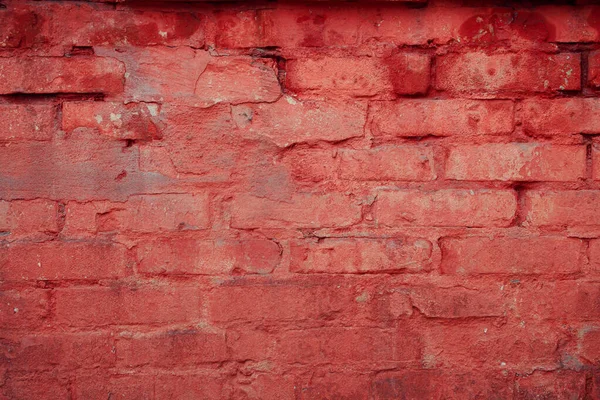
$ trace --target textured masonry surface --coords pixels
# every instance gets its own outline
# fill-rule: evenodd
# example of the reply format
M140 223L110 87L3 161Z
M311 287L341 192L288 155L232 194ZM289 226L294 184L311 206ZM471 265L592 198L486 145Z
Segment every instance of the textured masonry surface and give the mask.
M600 399L600 140L600 8L585 1L537 2L433 0L393 1L249 2L47 1L1 0L0 19L0 399L558 399Z

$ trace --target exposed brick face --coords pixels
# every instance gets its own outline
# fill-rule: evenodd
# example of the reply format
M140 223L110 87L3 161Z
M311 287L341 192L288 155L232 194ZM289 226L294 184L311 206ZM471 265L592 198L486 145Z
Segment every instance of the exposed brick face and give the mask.
M591 0L559 1L353 0L242 2L224 1L6 0L0 12L0 399L263 399L267 400L382 399L600 399L600 8Z

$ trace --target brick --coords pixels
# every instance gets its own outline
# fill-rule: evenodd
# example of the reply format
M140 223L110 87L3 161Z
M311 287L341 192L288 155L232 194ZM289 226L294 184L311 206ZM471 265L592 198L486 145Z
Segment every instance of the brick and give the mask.
M600 123L597 122L600 115L600 101L595 98L564 98L562 99L528 99L523 102L523 127L526 133L533 136L551 136L585 134L595 134L600 132Z
M370 126L373 133L378 136L416 137L425 136L443 136L500 135L506 135L511 133L514 127L513 112L513 102L501 100L487 101L457 100L431 100L403 99L395 102L373 102L370 107Z
M96 48L95 53L101 56L115 58L124 64L128 74L125 83L124 95L126 102L162 102L176 99L193 101L195 85L197 79L206 68L212 57L207 52L186 47L171 48L162 46L144 48L130 47L127 52L122 53L110 48Z
M339 170L339 161L341 157L337 157L339 151L331 150L307 149L295 150L297 149L290 149L284 153L281 162L291 174L293 178L300 181L315 182L319 182L325 180L335 179Z
M442 256L441 271L446 274L472 275L485 274L517 274L521 275L554 274L570 274L579 272L585 257L585 249L583 241L579 239L548 236L532 237L478 236L459 238L443 238L441 242Z
M556 282L541 282L536 284L524 283L515 297L515 311L522 318L565 321L597 321L600 316L600 309L596 306L600 300L600 285L593 282L563 281Z
M340 151L341 158L339 170L339 175L341 179L349 180L370 181L392 180L403 181L427 181L435 179L434 160L433 148L428 147L406 146L383 146L367 150L344 150Z
M0 15L0 47L5 48L20 48L18 47L30 48L39 41L38 35L42 27L42 23L39 19L37 14L30 9L18 7L12 7L9 9L4 9Z
M510 224L515 215L516 209L516 198L514 192L503 190L478 190L445 189L436 191L403 190L393 191L381 191L377 193L377 199L373 206L373 213L376 224L383 226L403 226L408 225L431 226L466 226L470 227L493 226L504 227Z
M157 399L173 400L180 399L212 399L227 398L227 392L225 388L225 377L212 372L202 373L197 372L184 374L180 373L176 374L170 373L161 373L157 375L154 394Z
M228 359L225 337L223 333L205 331L193 329L186 330L172 330L165 332L146 334L123 335L116 342L117 363L120 368L132 368L146 366L166 368L171 368L186 365L197 365L203 363L222 362Z
M600 271L600 240L591 240L589 243L589 253L588 255L590 264L593 268L596 271Z
M41 326L50 313L49 294L47 290L40 289L6 290L4 289L0 291L0 328L8 330L30 330Z
M294 392L295 387L293 374L254 373L252 381L248 382L244 382L244 385L239 385L233 395L234 398L261 399L268 400L296 400Z
M403 53L382 59L371 57L345 58L322 57L311 59L302 58L288 61L286 65L286 87L296 92L303 94L307 93L325 95L345 95L358 97L367 96L379 96L393 93L404 94L416 94L426 92L429 84L430 60L427 55L415 53Z
M125 64L128 74L125 83L125 100L136 102L162 102L174 99L191 106L207 107L217 103L233 103L272 102L281 96L281 88L278 81L275 65L271 60L243 56L227 57L212 57L208 51L192 49L187 47L158 47L136 48L124 53L107 48L98 49L97 54L119 60Z
M0 158L6 163L0 171L0 198L5 200L22 199L78 200L82 201L97 200L107 200L124 201L132 194L156 192L165 187L168 179L157 174L143 172L139 172L138 153L134 147L124 147L122 143L112 141L91 139L84 135L56 140L50 143L37 142L23 143L14 143L9 146L0 146Z
M276 353L276 357L281 359L288 363L312 364L316 363L343 364L350 362L365 363L382 363L395 360L395 346L392 331L384 329L362 328L324 328L311 330L292 330L283 332L279 341Z
M401 395L408 399L429 398L435 398L440 395L442 388L441 379L439 378L440 372L428 370L407 370L409 371L391 372L385 372L377 375L373 380L371 387L371 393L374 398L385 400L391 400L397 398Z
M313 101L300 101L288 96L274 103L238 106L231 108L234 120L244 137L252 139L268 139L280 147L287 147L297 143L313 143L321 141L334 142L356 137L360 137L364 135L363 129L366 118L366 105L362 103L348 103Z
M600 330L596 329L583 329L580 335L581 348L580 353L580 357L587 363L594 365L598 365L600 362Z
M509 301L504 293L501 285L483 287L480 289L467 289L459 287L443 288L434 288L426 287L409 289L411 304L415 307L424 315L431 318L444 318L501 317L507 314Z
M580 56L576 53L547 54L539 53L527 53L487 54L483 52L474 52L461 54L450 54L437 58L437 68L436 85L438 89L454 93L461 93L491 95L507 93L548 92L563 90L580 90Z
M254 336L253 340L260 340L260 344L255 343L252 354L245 353L240 345L233 345L233 359L243 359L249 357L254 360L271 360L285 363L306 364L310 365L326 363L330 365L346 365L350 363L376 364L383 365L392 361L413 361L413 352L405 349L396 349L393 329L365 328L324 327L312 329L295 329L282 331L274 334L263 334L259 336ZM244 343L253 343L246 338L250 332L246 331L242 333L240 340Z
M95 93L117 94L122 92L125 69L124 65L115 59L100 57L73 57L69 58L53 57L21 57L19 58L0 58L0 73L4 78L0 86L0 94L27 93Z
M285 47L315 47L337 45L356 45L357 39L358 16L356 10L336 8L331 11L323 7L315 7L310 14L303 9L296 7L286 7L273 9L226 12L220 13L217 20L218 26L216 41L217 47L268 47L272 46Z
M597 202L600 201L600 192L592 190L572 190L568 191L530 191L525 193L526 215L526 222L534 226L587 226L600 224L600 210L597 206Z
M139 232L173 231L184 230L196 230L207 229L210 225L209 196L204 194L180 193L182 194L168 194L131 196L125 205L116 205L113 210L102 215L98 222L100 231L110 231L119 230Z
M242 194L235 196L232 206L232 213L231 226L235 228L260 228L299 227L315 228L322 227L341 227L353 225L360 220L361 208L358 201L346 195L335 193L320 195L299 193L292 196L289 201L279 201Z
M598 41L599 36L596 28L597 24L596 19L597 12L595 7L570 7L545 5L540 7L536 7L536 11L540 14L547 25L553 27L554 32L549 39L556 42L563 43L590 42L594 42ZM586 4L584 2L579 2L578 5ZM577 29L572 28L577 25Z
M276 100L282 95L280 85L277 77L276 66L272 60L266 59L254 59L247 57L214 57L197 79L194 89L195 101L204 104L226 103L237 104L251 102L272 102Z
M121 287L116 286L112 288L104 287L57 289L55 294L56 308L56 321L61 324L77 327L94 327L108 325L116 325L166 323L173 324L193 321L199 317L201 300L200 293L197 287L171 284L167 287L154 286L144 286L135 288ZM95 313L89 313L92 308Z
M139 262L139 272L150 274L187 275L227 275L241 271L245 273L270 273L277 267L281 258L281 251L278 245L274 241L263 239L251 239L235 240L231 239L207 240L167 238L146 242L138 245L137 255Z
M90 279L95 280L122 277L131 273L133 261L127 254L125 247L116 243L104 242L65 242L54 241L42 243L12 243L0 248L0 263L3 271L0 275L4 281L38 280Z
M453 8L452 13L448 13L445 8L432 7L420 9L402 7L385 9L385 18L381 18L381 11L364 3L356 7L322 6L314 5L308 13L304 7L296 5L283 8L218 13L218 30L216 41L217 47L241 48L264 47L274 46L286 48L301 48L351 46L376 40L398 46L407 45L443 44L455 39L464 39L460 29L466 19L477 17L482 10L474 8ZM444 25L438 22L445 19Z
M512 181L571 181L585 178L586 171L586 148L582 146L560 146L518 143L512 144L490 144L475 146L463 146L451 148L446 161L446 177L450 179L461 180L485 181L489 180Z
M588 85L592 87L596 88L600 87L600 51L592 51L588 56Z
M10 142L31 140L42 141L50 140L53 136L54 120L56 113L54 107L50 105L24 104L1 104L0 111L4 117L0 123L0 142Z
M393 239L374 239L352 238L347 239L325 238L316 243L298 242L291 243L291 250L290 271L298 273L376 273L417 272L428 271L431 267L431 259L432 245L429 241L422 239L403 238Z
M4 339L2 346L9 358L5 361L10 370L21 371L31 371L65 369L96 368L110 368L115 366L116 357L115 356L113 339L107 334L98 333L70 334L62 332L58 335L40 334L24 336L13 341Z
M483 372L463 371L454 369L450 370L420 369L404 370L378 373L374 378L371 385L371 393L374 398L389 400L396 399L401 395L411 399L428 398L440 398L457 400L468 398L483 398L496 399L513 398L512 378L499 371L489 371Z
M165 126L164 136L160 143L161 147L155 148L164 150L162 165L158 172L165 171L165 167L181 174L193 174L195 179L201 179L208 182L229 181L235 169L248 151L247 147L242 151L241 141L233 123L230 106L214 106L207 109L201 109L176 105L163 105L164 115L163 122ZM160 165L157 158L152 160ZM156 152L150 155L155 156ZM194 132L193 136L189 132Z
M422 357L428 367L434 369L442 368L447 369L460 368L467 366L480 370L487 369L523 370L533 368L556 369L559 365L559 355L556 350L560 341L566 340L565 336L555 328L530 323L523 326L513 326L506 324L502 326L496 326L491 322L475 321L462 324L446 324L438 323L421 328L423 344Z
M327 398L348 399L357 398L369 398L370 390L369 379L368 375L355 373L351 374L345 373L336 373L328 371L316 371L310 376L304 377L296 386L299 400L313 400Z
M149 400L153 399L155 379L155 375L134 373L129 373L121 375L97 372L93 374L80 374L75 377L73 385L73 392L76 398L107 398L111 396L118 398L142 400Z
M17 201L8 202L0 200L0 231L5 232L9 237L26 236L39 233L46 234L53 234L59 232L59 208L57 203L45 200Z
M331 320L360 322L366 325L388 325L403 315L408 315L412 312L407 295L365 281L362 286L351 280L339 279L303 277L294 279L241 279L226 281L211 290L208 309L211 320L217 322L258 321L266 323L281 322L307 323ZM251 348L243 350L252 352Z
M188 46L200 48L205 44L204 30L205 22L204 16L194 12L160 12L136 10L104 10L84 4L76 6L66 3L49 4L44 8L38 7L37 10L51 25L52 34L51 39L64 45L79 46L150 46L154 45L177 46ZM66 25L63 21L70 21Z
M62 380L53 373L46 373L42 374L36 374L34 380L36 384L32 384L32 376L27 374L12 374L7 377L6 382L0 389L0 394L4 395L6 399L28 399L51 400L69 398L70 394L68 384L65 378Z
M147 140L158 139L162 136L160 123L157 117L160 111L160 105L149 103L133 103L125 104L110 102L95 102L65 102L62 106L62 126L63 130L70 132L78 128L88 128L97 130L101 134L118 139Z
M534 398L549 398L566 399L585 398L586 394L586 378L585 374L575 371L562 371L551 371L547 372L537 371L530 375L517 378L515 383L516 393L514 399L523 400Z

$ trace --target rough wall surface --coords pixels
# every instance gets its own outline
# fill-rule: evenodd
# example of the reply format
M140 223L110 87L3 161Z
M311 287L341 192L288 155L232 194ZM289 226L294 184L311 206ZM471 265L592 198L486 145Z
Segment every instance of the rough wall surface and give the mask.
M600 130L600 7L583 4L539 4L448 1L364 2L355 3L119 3L55 1L3 1L0 18L0 395L1 399L600 399L600 149L596 137Z

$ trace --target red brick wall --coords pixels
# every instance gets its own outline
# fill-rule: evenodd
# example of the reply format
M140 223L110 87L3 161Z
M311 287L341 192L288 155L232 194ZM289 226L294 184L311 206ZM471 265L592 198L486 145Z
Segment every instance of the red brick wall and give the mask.
M6 0L0 16L0 399L600 399L600 141L600 6L443 1L318 3L121 3Z

